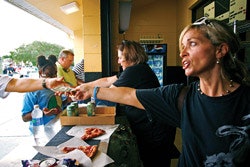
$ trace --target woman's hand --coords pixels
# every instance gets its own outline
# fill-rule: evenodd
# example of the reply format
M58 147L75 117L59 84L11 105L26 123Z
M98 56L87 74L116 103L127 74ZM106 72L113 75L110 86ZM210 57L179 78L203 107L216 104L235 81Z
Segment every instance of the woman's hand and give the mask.
M70 96L77 100L84 100L88 99L92 96L93 90L94 88L90 86L89 86L86 84L82 84L80 85L75 88L70 92Z

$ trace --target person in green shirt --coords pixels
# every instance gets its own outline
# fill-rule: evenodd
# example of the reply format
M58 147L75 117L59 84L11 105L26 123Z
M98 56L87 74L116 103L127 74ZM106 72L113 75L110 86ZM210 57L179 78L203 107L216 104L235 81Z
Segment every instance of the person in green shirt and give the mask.
M65 82L69 84L73 87L76 87L78 85L77 80L75 74L70 67L74 61L74 54L72 50L68 49L64 49L60 51L57 63L56 62L57 68L57 76L59 77L63 77Z

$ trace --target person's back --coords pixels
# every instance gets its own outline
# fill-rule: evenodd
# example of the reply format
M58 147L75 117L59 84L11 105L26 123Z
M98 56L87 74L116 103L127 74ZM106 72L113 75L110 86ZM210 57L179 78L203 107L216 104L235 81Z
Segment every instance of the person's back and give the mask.
M41 109L48 108L48 110L49 110L57 108L57 110L61 110L62 105L62 101L60 97L54 95L54 92L48 89L43 89L45 90L40 90L32 92L26 93L24 96L22 112L23 115L22 116L24 121L31 121L26 118L30 117L26 114L28 114L32 111L35 104L39 104L40 108ZM47 124L48 122L56 117L56 115L44 115L43 120L44 120L44 124Z
M75 65L72 69L73 70L78 81L79 84L80 82L80 84L85 82L85 78L84 67L84 60L83 58L80 62Z

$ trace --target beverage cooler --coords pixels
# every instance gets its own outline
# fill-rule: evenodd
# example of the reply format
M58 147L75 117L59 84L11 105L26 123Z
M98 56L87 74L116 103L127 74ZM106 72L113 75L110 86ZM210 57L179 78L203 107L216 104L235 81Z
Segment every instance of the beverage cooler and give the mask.
M148 56L148 63L149 65L155 73L158 78L159 81L161 86L163 86L165 83L165 78L166 73L165 68L166 70L167 52L167 44L141 44L144 48Z

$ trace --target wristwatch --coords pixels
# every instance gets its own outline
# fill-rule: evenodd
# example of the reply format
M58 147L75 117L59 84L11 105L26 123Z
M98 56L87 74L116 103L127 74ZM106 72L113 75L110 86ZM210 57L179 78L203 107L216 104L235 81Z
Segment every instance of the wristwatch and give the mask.
M46 89L48 89L46 85L46 78L44 78L42 82L42 87Z

